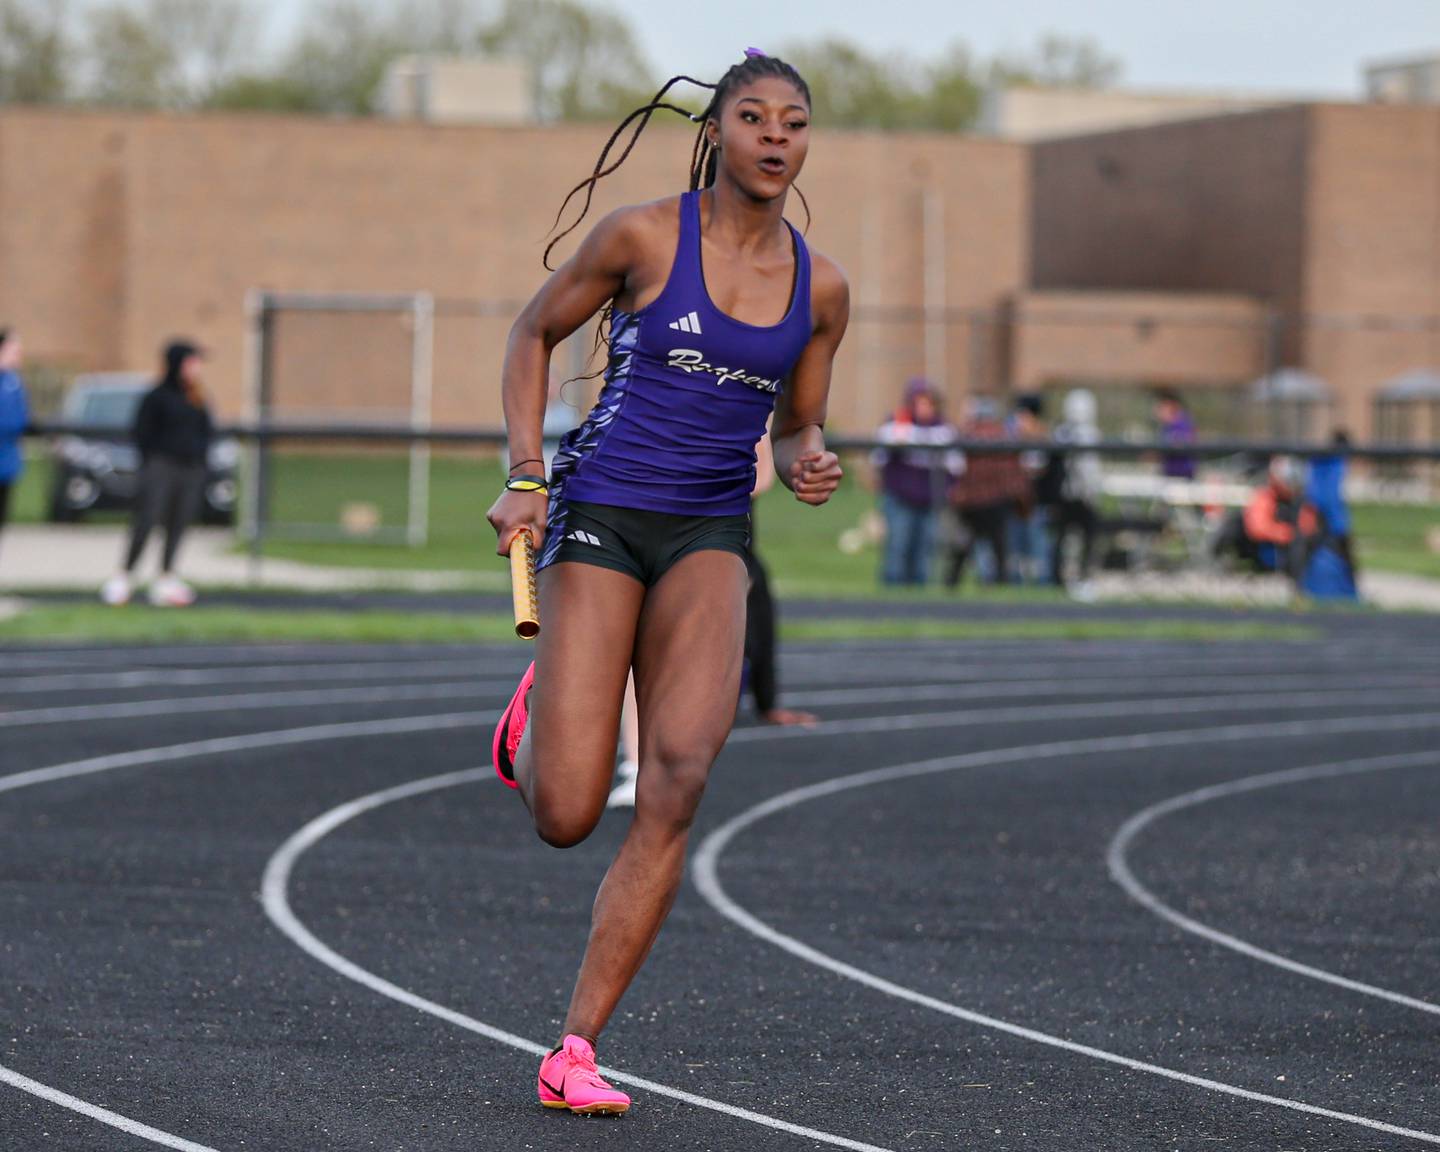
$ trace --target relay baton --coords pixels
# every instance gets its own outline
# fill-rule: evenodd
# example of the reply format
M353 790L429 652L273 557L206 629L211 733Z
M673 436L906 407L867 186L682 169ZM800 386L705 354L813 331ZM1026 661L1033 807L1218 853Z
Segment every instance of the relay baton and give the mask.
M509 554L515 627L516 635L524 639L534 639L540 631L533 536L528 529L521 529L511 539Z

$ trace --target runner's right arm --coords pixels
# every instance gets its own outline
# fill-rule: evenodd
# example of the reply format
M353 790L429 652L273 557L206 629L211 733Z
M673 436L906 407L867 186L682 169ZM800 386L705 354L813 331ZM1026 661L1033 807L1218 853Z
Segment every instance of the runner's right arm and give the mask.
M516 319L508 338L502 377L502 396L511 460L517 462L542 458L542 430L552 352L559 343L575 332L625 289L633 264L639 225L636 209L620 209L601 220L583 241L574 256L553 273ZM497 552L507 554L510 540L518 530L529 528L538 548L543 538L546 513L546 494L503 491L487 515L498 534ZM540 471L542 466L530 464L518 472Z

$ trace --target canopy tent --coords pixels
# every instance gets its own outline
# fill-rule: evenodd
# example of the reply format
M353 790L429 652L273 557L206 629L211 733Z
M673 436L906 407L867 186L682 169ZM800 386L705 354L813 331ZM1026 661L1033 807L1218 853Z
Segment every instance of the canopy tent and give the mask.
M1384 403L1394 403L1440 401L1440 372L1425 370L1418 370L1395 377L1382 386L1376 394L1376 401Z
M1251 424L1262 434L1271 438L1298 441L1313 441L1327 434L1333 405L1332 392L1327 382L1314 374L1300 368L1283 367L1254 381L1247 388L1247 399L1254 413Z
M1299 368L1286 367L1258 379L1249 386L1249 398L1255 403L1289 402L1305 402L1328 404L1331 399L1331 390L1324 380L1314 374Z

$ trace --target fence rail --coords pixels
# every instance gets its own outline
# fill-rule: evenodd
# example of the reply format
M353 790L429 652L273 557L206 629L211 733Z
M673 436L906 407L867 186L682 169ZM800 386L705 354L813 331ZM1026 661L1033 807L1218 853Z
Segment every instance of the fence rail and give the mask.
M1336 446L1305 442L1216 439L1181 445L1113 439L1086 445L1039 440L1009 441L957 439L947 444L892 444L869 437L836 437L829 439L830 448L851 458L894 447L928 460L933 502L943 504L956 451L969 455L1091 452L1108 460L1133 462L1109 475L1106 495L1134 505L1139 496L1129 490L1142 479L1134 464L1166 457L1185 457L1222 463L1222 471L1252 473L1267 457L1282 454L1305 458L1341 455L1372 466L1358 477L1359 485L1383 502L1410 504L1433 502L1440 444L1414 445L1380 444ZM428 518L422 531L372 528L360 535L329 511L294 519L295 507L286 496L288 463L307 458L312 468L324 469L324 454L306 454L305 447L332 448L348 445L395 449L378 457L403 456L420 443L427 448L483 449L499 457L508 445L505 430L494 427L450 427L419 429L394 423L230 423L217 428L218 435L232 437L249 447L241 527L257 575L269 542L282 539L402 539L414 546L428 540ZM49 422L36 424L26 432L34 438L72 436L120 442L131 441L130 429ZM398 471L391 479L361 481L349 498L355 507L376 510L407 487ZM1184 503L1215 503L1223 489L1208 480L1178 497ZM341 477L352 464L337 459L335 465ZM1148 500L1159 498L1151 483ZM1220 502L1234 505L1233 492ZM546 438L547 448L557 439Z
M1002 454L1037 451L1061 454L1091 452L1106 456L1133 458L1152 456L1214 458L1247 455L1257 457L1283 455L1310 458L1343 455L1356 460L1391 461L1440 461L1440 445L1352 444L1340 450L1331 444L1226 439L1180 444L1125 440L1108 440L1082 445L1044 440L970 440L963 437L943 445L895 444L865 437L827 437L827 444L834 451L854 452L903 447L908 451L941 455L955 450L976 454ZM503 447L508 443L505 430L491 427L456 427L416 429L409 426L359 423L316 423L228 424L217 427L216 435L262 444L345 442ZM130 429L42 421L27 428L27 435L46 437L69 435L123 442L132 440Z

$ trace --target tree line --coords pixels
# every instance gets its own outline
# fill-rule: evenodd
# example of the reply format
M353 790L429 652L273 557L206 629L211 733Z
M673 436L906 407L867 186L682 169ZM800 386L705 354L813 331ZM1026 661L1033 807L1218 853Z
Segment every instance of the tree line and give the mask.
M125 108L247 110L357 116L375 114L384 70L399 56L420 53L463 54L523 59L535 76L537 113L547 120L613 119L647 99L661 79L647 60L628 21L613 10L581 0L407 0L381 5L363 0L314 0L285 44L270 45L264 36L267 4L243 0L0 0L0 102L39 104L73 103ZM974 126L986 88L995 83L1100 88L1118 79L1120 64L1091 40L1047 34L1028 52L983 60L957 40L931 60L875 52L843 37L782 45L779 51L799 68L811 86L816 118L828 126L877 129L961 130Z

